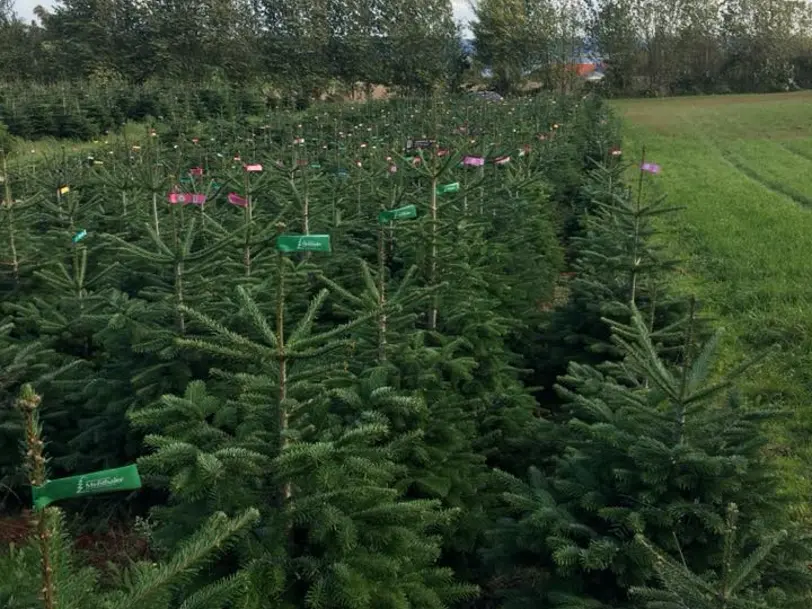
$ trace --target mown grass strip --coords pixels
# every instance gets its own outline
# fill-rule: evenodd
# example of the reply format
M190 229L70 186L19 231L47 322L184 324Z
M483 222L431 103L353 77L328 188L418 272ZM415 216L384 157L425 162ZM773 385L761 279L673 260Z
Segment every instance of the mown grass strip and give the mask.
M812 162L812 140L790 140L792 141L778 142L782 147L790 153Z
M644 145L649 159L662 165L663 173L647 180L647 187L668 194L670 202L685 209L662 228L670 251L684 260L683 271L675 280L680 290L697 295L705 311L728 330L723 345L722 368L729 368L757 350L776 346L780 350L750 372L742 388L754 400L768 401L784 407L793 415L787 423L773 430L774 442L770 452L784 465L788 490L798 497L798 512L804 516L812 516L808 503L812 488L807 472L812 464L812 448L806 440L812 430L812 242L812 215L807 205L796 205L788 198L787 191L804 200L812 199L812 180L805 184L807 162L799 157L791 161L779 144L799 143L802 151L812 135L812 95L796 96L753 96L729 97L724 105L715 98L618 101L616 106L628 122L623 154L635 158ZM716 143L731 151L746 141L746 156L738 162L755 174L752 179L730 161ZM790 186L780 181L781 165L798 178Z
M735 153L722 151L723 157L734 167L748 178L779 194L783 195L800 205L808 207L812 207L812 197L808 196L795 188L782 178L778 178L767 175L765 172L757 170Z

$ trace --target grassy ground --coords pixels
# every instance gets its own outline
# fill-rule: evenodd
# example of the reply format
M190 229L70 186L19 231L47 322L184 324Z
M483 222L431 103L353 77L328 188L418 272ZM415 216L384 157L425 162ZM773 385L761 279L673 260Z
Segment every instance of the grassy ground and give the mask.
M118 144L125 138L129 142L141 144L147 137L147 131L145 125L129 122L119 132L102 135L91 141L60 140L52 138L46 138L34 141L16 139L8 154L8 165L13 169L22 165L31 165L39 162L46 158L60 155L63 151L74 153L78 152L97 153L110 148L111 145Z
M791 414L788 424L775 429L775 452L788 472L788 487L805 498L800 509L812 518L812 504L805 506L812 491L812 477L806 473L812 462L812 445L808 440L812 425L812 93L676 98L652 100L622 100L614 103L626 122L625 155L638 155L645 146L647 160L661 164L663 172L649 181L668 195L670 202L685 208L665 227L670 245L685 264L679 287L696 294L705 310L727 329L721 366L729 367L756 352L776 344L780 350L750 372L744 382L747 392L761 399L784 406Z

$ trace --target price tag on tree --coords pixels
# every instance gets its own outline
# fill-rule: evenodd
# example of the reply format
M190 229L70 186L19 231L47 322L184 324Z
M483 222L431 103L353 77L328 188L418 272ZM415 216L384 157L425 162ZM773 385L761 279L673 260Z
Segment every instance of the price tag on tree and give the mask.
M438 185L436 190L437 194L445 194L457 192L460 190L460 184L456 182L455 183L451 183L443 185Z
M137 489L141 487L141 480L136 464L124 467L100 471L76 476L47 481L41 486L32 487L33 504L36 509L41 509L56 501L69 498L113 492Z
M283 253L287 253L308 251L331 252L330 239L330 235L281 235L277 237L276 244L277 250Z
M409 205L397 209L381 211L378 216L378 220L380 224L385 224L392 221L398 220L415 218L417 215L417 210L415 205Z

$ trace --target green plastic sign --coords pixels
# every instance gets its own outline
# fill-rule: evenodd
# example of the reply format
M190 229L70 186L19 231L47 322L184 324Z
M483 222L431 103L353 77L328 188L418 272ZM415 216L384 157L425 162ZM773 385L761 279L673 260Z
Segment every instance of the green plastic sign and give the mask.
M397 209L381 211L378 216L378 220L380 224L385 224L396 220L409 219L417 217L417 210L415 205L409 205Z
M331 252L330 241L330 235L315 234L317 235L280 235L276 241L276 247L279 252L286 253L308 251Z
M71 477L47 481L41 486L33 486L32 491L34 508L38 510L43 508L56 501L69 498L113 492L139 489L141 485L141 480L136 464L124 467L100 471Z
M460 189L460 184L457 182L451 183L443 185L439 185L436 190L437 194L442 194L458 192Z

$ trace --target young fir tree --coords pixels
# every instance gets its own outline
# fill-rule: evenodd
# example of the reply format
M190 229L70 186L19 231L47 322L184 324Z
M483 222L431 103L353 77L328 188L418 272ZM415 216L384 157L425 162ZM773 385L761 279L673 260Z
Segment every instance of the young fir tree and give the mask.
M481 527L481 515L475 512L476 496L484 465L473 446L476 430L473 409L467 409L454 383L470 376L471 358L463 355L465 341L420 330L421 318L425 324L425 307L433 306L432 295L445 288L445 284L422 287L414 285L420 278L416 264L401 277L391 261L401 259L410 248L409 239L421 239L419 221L400 219L390 222L385 208L378 229L377 263L373 270L361 260L363 284L354 293L330 279L322 278L340 300L333 311L347 317L366 310L373 316L354 332L355 347L351 369L359 376L360 386L379 403L375 410L387 416L396 432L409 441L399 440L399 458L404 468L398 477L397 486L406 490L411 497L440 500L447 506L462 511L447 535L471 537L468 529ZM405 404L422 404L418 409L405 409Z
M50 447L53 466L61 471L93 467L116 457L126 442L123 415L108 403L104 403L105 416L99 416L99 400L103 400L105 377L96 368L100 353L93 334L106 327L112 312L107 292L116 265L106 260L106 253L100 245L94 228L104 216L98 193L87 186L86 174L77 159L63 154L48 170L36 172L35 179L26 185L19 168L10 174L4 161L3 187L4 201L11 202L7 207L7 242L13 281L2 308L12 316L14 330L8 335L19 345L30 342L31 346L48 350L47 362L55 371L67 365L71 370L54 377L46 384L41 378L37 384L54 397L42 419L52 440ZM15 190L27 187L31 195L21 201L12 197L12 184ZM114 393L119 400L125 394L118 385ZM32 368L27 374L32 378L38 373Z
M178 354L174 340L186 332L186 317L179 307L186 304L195 304L209 308L220 304L213 296L219 292L214 281L219 258L215 255L230 246L240 229L232 233L214 235L204 219L200 219L193 213L199 210L175 209L162 230L146 224L148 244L129 243L115 235L109 235L109 240L122 255L123 263L132 274L137 274L145 280L135 299L125 304L126 314L119 322L119 330L128 330L131 340L131 380L140 403L149 403L165 392L181 388L195 375L195 367L204 367Z
M23 432L20 419L11 406L24 380L34 378L38 385L50 388L54 379L70 372L82 363L78 360L67 361L52 349L48 349L42 342L17 337L13 323L5 319L0 325L0 397L0 439L4 446L14 446ZM15 501L15 496L25 482L21 475L19 455L12 451L2 453L0 460L0 485L9 492L0 493L0 506L10 501ZM41 416L42 423L49 429L57 429L59 420L64 421L66 413L63 408L48 408Z
M743 516L756 533L768 522L787 521L788 511L777 491L775 472L761 451L767 439L760 423L775 414L768 409L744 407L734 395L723 396L744 366L718 381L710 379L718 334L695 353L687 331L685 358L679 365L669 365L657 353L648 324L634 306L631 326L612 322L615 344L623 356L622 364L612 370L616 378L575 362L559 388L572 415L567 424L555 430L565 447L547 481L538 475L525 482L511 480L506 518L495 530L492 558L505 585L505 595L512 603L547 602L568 607L630 606L629 588L646 584L655 576L654 563L635 535L643 535L672 556L679 555L696 573L719 567L723 558L724 508L731 501L743 506ZM809 555L808 543L784 547L799 560Z
M430 531L450 517L433 501L403 499L397 485L398 463L393 459L404 438L392 437L388 419L374 409L381 398L358 389L350 374L342 371L348 331L368 321L368 315L323 332L313 334L314 321L326 297L326 290L316 296L298 324L290 331L285 320L286 275L294 263L280 254L275 320L270 322L245 287L238 288L243 319L249 322L246 334L238 334L206 316L184 309L211 337L185 338L180 344L225 360L220 376L228 381L233 398L224 410L193 386L184 400L164 400L165 408L147 409L133 415L140 426L166 426L166 433L146 437L157 452L143 460L144 467L171 485L173 496L167 521L176 527L221 506L253 500L263 508L263 526L239 552L241 564L248 564L259 603L271 596L286 605L371 607L385 605L444 607L471 591L453 582L451 571L435 566L440 550Z
M652 332L661 354L671 353L670 358L678 357L680 341L679 325L687 313L686 301L674 298L667 286L675 261L669 258L655 238L658 233L656 217L674 212L676 208L666 206L664 196L648 202L643 189L644 183L642 172L636 193L621 182L625 164L613 162L608 165L599 165L591 171L584 189L591 199L591 205L583 219L583 232L572 240L576 255L571 281L567 282L568 295L566 303L552 312L548 324L542 326L545 351L540 358L540 380L547 386L551 386L555 378L564 372L561 366L573 361L593 366L620 357L610 338L611 332L603 318L626 322L630 319L629 302L639 309Z
M234 518L228 518L222 513L215 514L163 562L136 562L117 578L112 586L101 587L98 573L91 568L79 566L64 526L64 518L60 509L51 505L34 511L32 524L35 534L29 543L0 556L0 566L4 575L0 582L0 601L10 609L27 609L38 606L48 609L118 609L148 606L157 608L190 607L220 609L226 604L238 601L246 592L245 578L235 577L194 585L194 577L214 554L222 551L257 520L257 511L249 508ZM25 469L31 486L42 486L47 480L47 461L39 416L42 400L29 384L22 388L17 405L24 432Z
M667 555L643 538L639 539L653 558L661 588L646 587L632 588L632 594L644 601L648 609L783 609L808 607L811 578L808 563L800 561L781 549L786 547L790 533L785 529L759 533L764 537L754 536L751 528L740 526L738 506L729 504L724 529L724 552L719 566L710 573L699 575L691 571L685 562ZM802 544L808 535L798 532L796 540Z
M424 437L431 449L423 463L416 464L417 476L413 490L418 496L435 497L463 510L464 518L447 536L446 557L459 573L472 578L479 567L476 553L486 526L489 498L484 486L487 463L512 467L511 461L529 458L528 449L541 447L532 440L539 438L534 399L520 382L519 357L509 349L508 340L520 327L511 312L530 308L529 300L545 288L543 277L524 284L526 265L541 262L551 242L536 241L533 247L522 251L509 247L530 235L532 228L511 227L508 218L521 201L508 194L487 201L487 205L468 189L441 194L438 198L436 232L429 223L416 233L406 249L428 258L433 249L418 246L436 239L436 276L445 282L436 299L437 328L414 334L407 347L396 352L392 359L400 378L398 386L423 396L430 414Z
M64 259L56 258L33 274L38 284L38 293L26 302L8 307L15 313L18 325L35 334L69 360L73 359L83 363L72 375L62 377L48 389L59 391L64 409L72 414L61 422L62 432L57 438L71 437L63 451L52 444L53 463L63 469L91 470L107 467L133 455L135 449L127 431L124 412L129 403L122 388L129 380L129 374L115 374L120 362L112 362L100 356L105 349L98 336L108 328L117 310L117 300L112 284L118 270L117 263L103 264L110 252L92 236L89 244L83 240L73 243L66 233L65 244L60 244Z
M483 407L479 417L478 446L491 465L518 474L542 457L547 449L539 434L544 425L538 417L538 405L533 397L529 365L535 358L533 346L525 344L526 333L542 319L541 303L551 298L555 281L563 261L548 209L549 204L544 185L535 173L533 153L529 151L522 156L511 157L511 162L496 168L500 182L491 186L487 209L488 223L477 230L476 226L465 226L456 239L463 244L459 264L465 265L459 274L466 278L456 280L451 298L454 321L463 323L452 329L472 343L472 357L477 361L476 377L481 384L469 387L471 399L481 399ZM520 223L516 218L528 218Z
M109 329L122 303L112 286L123 277L100 235L108 217L117 215L77 160L63 155L58 164L37 178L45 186L32 201L38 207L37 226L26 226L26 233L51 255L42 257L27 273L27 281L31 286L30 296L13 300L5 306L14 316L17 333L40 341L69 361L83 362L83 366L47 386L49 395L60 395L61 413L51 412L45 420L60 428L50 427L52 464L62 471L92 469L120 462L122 455L133 455L134 447L128 432L123 412L129 404L129 382L131 370L122 360L103 356L108 352L97 336Z
M31 292L32 286L30 282L32 270L38 267L38 236L33 229L39 222L37 199L25 187L25 180L17 173L10 173L7 156L2 155L2 200L0 206L0 288L4 301L10 301ZM20 196L20 191L25 192L27 196Z

